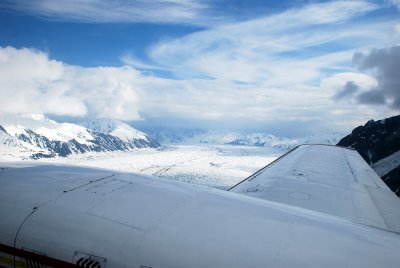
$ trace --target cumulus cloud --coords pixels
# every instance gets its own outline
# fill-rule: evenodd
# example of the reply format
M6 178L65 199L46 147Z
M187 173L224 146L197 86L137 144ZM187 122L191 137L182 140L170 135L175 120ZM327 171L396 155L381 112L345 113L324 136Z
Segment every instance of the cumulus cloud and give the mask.
M364 104L381 105L386 103L385 97L383 96L379 90L371 90L358 95L357 98L358 102Z
M353 57L353 64L358 70L367 74L375 78L377 82L377 86L371 89L359 93L356 97L356 99L359 103L364 104L380 105L387 104L392 108L398 110L400 109L400 78L399 74L400 66L400 46L394 46L392 47L372 50L368 53L356 53ZM348 82L345 87L348 85Z
M141 119L140 114L146 114L155 117L172 117L219 120L230 120L252 118L263 120L276 115L284 111L288 118L294 117L299 108L294 104L301 99L305 101L312 100L316 101L318 97L298 91L290 93L293 98L287 98L288 90L281 90L275 94L264 89L246 85L236 84L232 81L220 80L205 80L201 79L179 80L166 79L144 75L132 67L98 67L90 68L68 65L62 62L49 59L47 54L43 52L25 48L21 49L8 47L0 49L0 110L5 112L22 113L46 113L58 115L105 117L126 120L136 120ZM286 106L277 108L282 103L289 105L290 109Z
M47 55L42 52L26 49L22 49L18 50L10 47L0 49L0 83L1 87L0 94L0 110L11 112L33 112L38 113L51 111L56 114L61 114L82 115L86 113L86 108L80 99L69 92L69 88L61 87L50 87L53 83L62 79L64 72L64 65L60 62L48 59Z
M334 99L339 100L351 97L357 92L359 88L358 87L353 81L348 81L345 85L343 89L344 90L339 91L334 97Z
M351 82L350 84L354 84L358 89L356 90L360 92L374 88L377 86L377 82L374 78L369 76L369 75L357 72L340 72L322 79L320 86L323 89L328 93L330 93L333 95L333 99L338 100L344 100L349 98L344 98L338 99L336 98L338 94L343 91L347 91L346 89L348 86L347 82ZM343 84L344 81L347 81L344 85Z
M90 115L128 120L139 119L138 108L138 99L135 86L137 81L142 77L139 72L130 67L119 68L109 67L85 68L65 64L61 62L49 59L47 54L27 48L17 49L10 47L0 48L0 110L5 112L20 113L49 113L59 115L81 116Z

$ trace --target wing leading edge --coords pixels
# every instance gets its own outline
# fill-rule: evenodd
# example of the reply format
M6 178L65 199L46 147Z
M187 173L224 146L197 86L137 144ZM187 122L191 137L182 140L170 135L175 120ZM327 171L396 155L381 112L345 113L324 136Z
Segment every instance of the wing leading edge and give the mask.
M297 147L233 187L229 191L267 200L303 208L320 212L354 222L394 232L400 233L400 200L384 183L355 150L340 147L325 145L303 145Z

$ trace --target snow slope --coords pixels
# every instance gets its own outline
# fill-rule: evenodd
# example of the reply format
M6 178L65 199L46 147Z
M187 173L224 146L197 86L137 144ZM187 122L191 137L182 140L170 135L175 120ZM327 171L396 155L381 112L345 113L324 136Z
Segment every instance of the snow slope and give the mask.
M78 154L63 158L42 159L38 161L57 163L70 164L111 169L123 172L132 172L155 176L162 178L191 183L211 187L223 189L227 189L249 176L275 159L282 154L281 150L271 148L261 147L229 146L230 145L213 146L201 145L197 146L179 145L155 149L152 148L137 150L129 152L109 152Z
M23 144L25 143L19 141L7 133L4 128L0 126L0 160L5 160L10 161L19 159L18 155L25 158L30 155L32 151L29 148L29 144Z
M137 139L148 139L148 136L144 133L140 131L133 128L125 123L116 120L108 119L94 119L96 120L87 121L80 124L86 128L96 132L105 133L112 135L121 139L128 142L129 141Z
M4 114L0 114L0 123L7 132L12 136L17 136L22 134L26 134L26 130L28 129L40 135L45 137L50 140L66 142L70 140L75 139L78 143L88 144L90 140L93 140L94 138L88 131L87 129L81 126L75 124L69 123L58 123L45 117L44 115L32 114L24 115L6 114L2 113Z
M400 166L400 151L399 151L395 153L378 161L372 165L372 167L379 176L383 177L394 169Z

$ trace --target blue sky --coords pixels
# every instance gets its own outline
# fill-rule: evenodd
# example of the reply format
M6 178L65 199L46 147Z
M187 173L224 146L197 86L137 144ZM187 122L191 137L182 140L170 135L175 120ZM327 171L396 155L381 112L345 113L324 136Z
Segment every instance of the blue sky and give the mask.
M9 0L9 4L3 4L2 15L0 19L0 28L1 32L0 41L2 46L25 47L35 48L49 53L49 57L68 63L88 67L92 67L100 65L113 66L122 66L121 55L130 53L143 60L147 59L146 50L153 44L168 39L182 37L193 32L201 31L212 27L204 17L204 21L179 21L166 23L154 21L150 18L146 21L130 21L121 17L121 21L110 21L105 18L95 19L75 19L68 15L60 16L45 13L45 11L38 8L26 7L22 4L30 1L20 1L20 6ZM275 12L281 12L288 8L307 1L253 1L213 1L207 8L210 15L221 21L243 21Z
M292 136L327 129L348 130L372 118L378 119L398 114L399 84L387 68L397 68L397 64L388 62L397 56L397 50L400 40L399 0L376 1L255 1L188 1L168 0L146 1L112 1L2 0L0 4L0 108L3 112L18 113L44 113L53 117L80 120L90 117L108 117L127 121L142 127L199 127L222 128L251 132L262 131L284 136ZM362 59L354 63L354 55L359 55ZM374 63L361 65L372 58ZM354 84L351 90L347 87Z

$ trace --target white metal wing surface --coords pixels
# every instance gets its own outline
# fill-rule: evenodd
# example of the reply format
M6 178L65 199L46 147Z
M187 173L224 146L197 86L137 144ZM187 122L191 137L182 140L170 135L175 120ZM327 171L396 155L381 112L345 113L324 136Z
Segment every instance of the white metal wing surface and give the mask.
M301 146L233 188L230 192L134 174L128 174L107 170L69 166L43 165L35 163L19 166L8 165L0 170L0 267L48 267L67 268L78 267L105 268L136 267L167 268L190 267L196 268L211 267L273 267L277 268L346 267L374 268L379 267L397 268L400 261L398 251L400 247L399 218L399 200L383 183L355 151L335 147L321 146Z
M297 147L230 189L230 191L267 200L304 208L320 212L355 222L399 233L400 229L400 200L385 184L380 178L368 165L355 150L340 147L324 145L303 145Z

